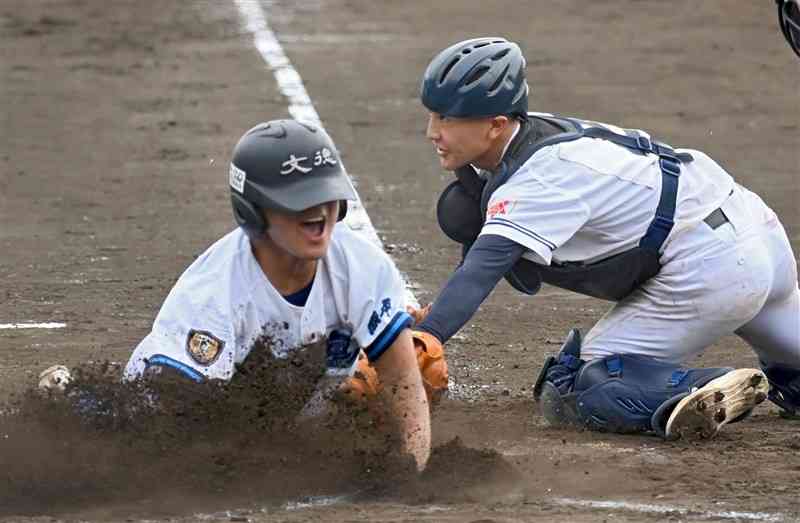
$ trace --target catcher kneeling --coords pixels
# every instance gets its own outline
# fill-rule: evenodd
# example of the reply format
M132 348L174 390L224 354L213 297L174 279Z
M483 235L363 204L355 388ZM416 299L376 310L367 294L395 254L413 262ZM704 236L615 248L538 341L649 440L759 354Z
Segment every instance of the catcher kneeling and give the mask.
M534 295L543 283L616 303L584 338L572 331L557 357L547 360L533 391L548 421L616 432L653 432L668 438L684 435L713 436L724 425L741 419L768 397L790 416L800 411L800 298L796 259L779 217L757 195L738 184L722 167L701 151L673 148L642 131L541 112L528 112L529 87L525 75L525 59L516 43L488 36L457 43L440 52L428 65L421 83L421 101L429 111L427 133L442 167L455 173L455 178L441 193L436 218L445 234L462 245L463 259L418 327L427 348L440 347L469 320L502 277L520 292ZM723 336L735 333L748 343L757 355L762 369L692 368L686 363Z

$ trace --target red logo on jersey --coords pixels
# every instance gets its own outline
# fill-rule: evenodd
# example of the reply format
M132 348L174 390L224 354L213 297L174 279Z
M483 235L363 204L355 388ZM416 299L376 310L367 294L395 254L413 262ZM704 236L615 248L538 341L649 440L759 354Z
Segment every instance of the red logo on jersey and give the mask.
M504 215L510 212L514 205L515 201L505 199L497 202L489 206L487 210L487 219L493 218L497 215Z

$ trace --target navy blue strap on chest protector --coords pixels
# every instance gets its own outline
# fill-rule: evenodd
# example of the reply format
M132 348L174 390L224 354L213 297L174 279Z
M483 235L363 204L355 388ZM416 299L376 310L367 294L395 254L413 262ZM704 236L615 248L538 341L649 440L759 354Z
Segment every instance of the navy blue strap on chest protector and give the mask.
M653 141L638 131L625 130L623 134L611 130L600 124L576 119L546 115L531 115L565 130L540 140L531 140L504 159L504 173L487 184L481 203L486 206L491 195L487 193L506 181L537 151L542 147L575 140L585 137L606 140L640 154L657 154L661 172L662 184L658 203L654 217L636 247L602 260L588 264L573 262L543 266L525 259L520 260L509 273L507 280L517 289L528 294L536 293L542 281L575 292L612 301L619 301L660 271L660 249L673 227L681 163L694 160L689 154L677 153L668 145ZM484 214L487 207L481 207Z
M690 162L694 159L687 153L676 153L672 147L663 143L654 141L641 134L630 131L632 135L624 136L601 127L592 127L583 130L583 135L588 137L604 139L619 145L645 154L650 153L658 155L662 179L661 193L655 215L646 232L639 242L639 246L659 250L668 236L674 224L679 178L681 171L680 164Z
M673 148L663 143L654 141L638 131L626 130L622 133L593 122L532 112L510 145L497 170L488 176L480 175L469 165L456 170L457 181L444 190L437 205L437 217L442 230L452 239L464 245L466 252L480 233L492 194L512 177L526 161L542 148L586 137L605 140L640 154L656 154L658 158L662 181L659 201L653 218L637 246L626 251L592 263L575 262L555 263L545 266L523 258L519 260L505 276L511 285L521 292L531 295L535 294L543 282L586 295L617 302L660 271L660 249L673 228L681 164L694 160L689 154L675 152Z
M572 118L537 115L535 116L563 128L565 123L571 124L574 129L541 140L520 144L516 151L510 151L509 157L501 166L502 172L488 183L481 200L481 206L484 213L491 195L495 189L504 183L536 152L544 147L575 140L585 137L602 139L642 154L656 154L659 158L659 165L662 176L662 184L659 202L654 216L644 236L640 239L639 246L658 251L668 236L674 224L679 177L681 172L680 164L694 161L689 153L676 153L672 147L664 143L652 140L637 131L629 131L624 135L592 123Z

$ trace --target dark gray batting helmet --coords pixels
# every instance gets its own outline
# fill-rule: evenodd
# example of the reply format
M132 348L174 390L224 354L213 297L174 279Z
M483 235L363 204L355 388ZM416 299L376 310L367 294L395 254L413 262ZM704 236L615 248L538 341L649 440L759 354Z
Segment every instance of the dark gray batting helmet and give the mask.
M286 119L271 121L259 124L248 131L241 137L234 149L229 169L229 182L234 216L238 224L251 236L262 236L268 228L261 210L269 209L287 212L298 212L326 202L340 201L339 220L343 219L347 210L347 200L356 200L357 196L334 144L323 128L314 125Z

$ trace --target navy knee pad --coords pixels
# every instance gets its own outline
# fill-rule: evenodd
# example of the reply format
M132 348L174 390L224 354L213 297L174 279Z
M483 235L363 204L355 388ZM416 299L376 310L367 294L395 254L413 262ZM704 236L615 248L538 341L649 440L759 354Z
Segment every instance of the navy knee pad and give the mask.
M549 423L559 426L575 425L601 431L624 433L651 432L662 433L670 412L676 403L694 389L699 388L714 379L730 372L732 368L689 369L641 355L614 355L586 362L580 359L580 334L573 330L556 358L548 358L534 389L534 397L539 403L543 415Z

